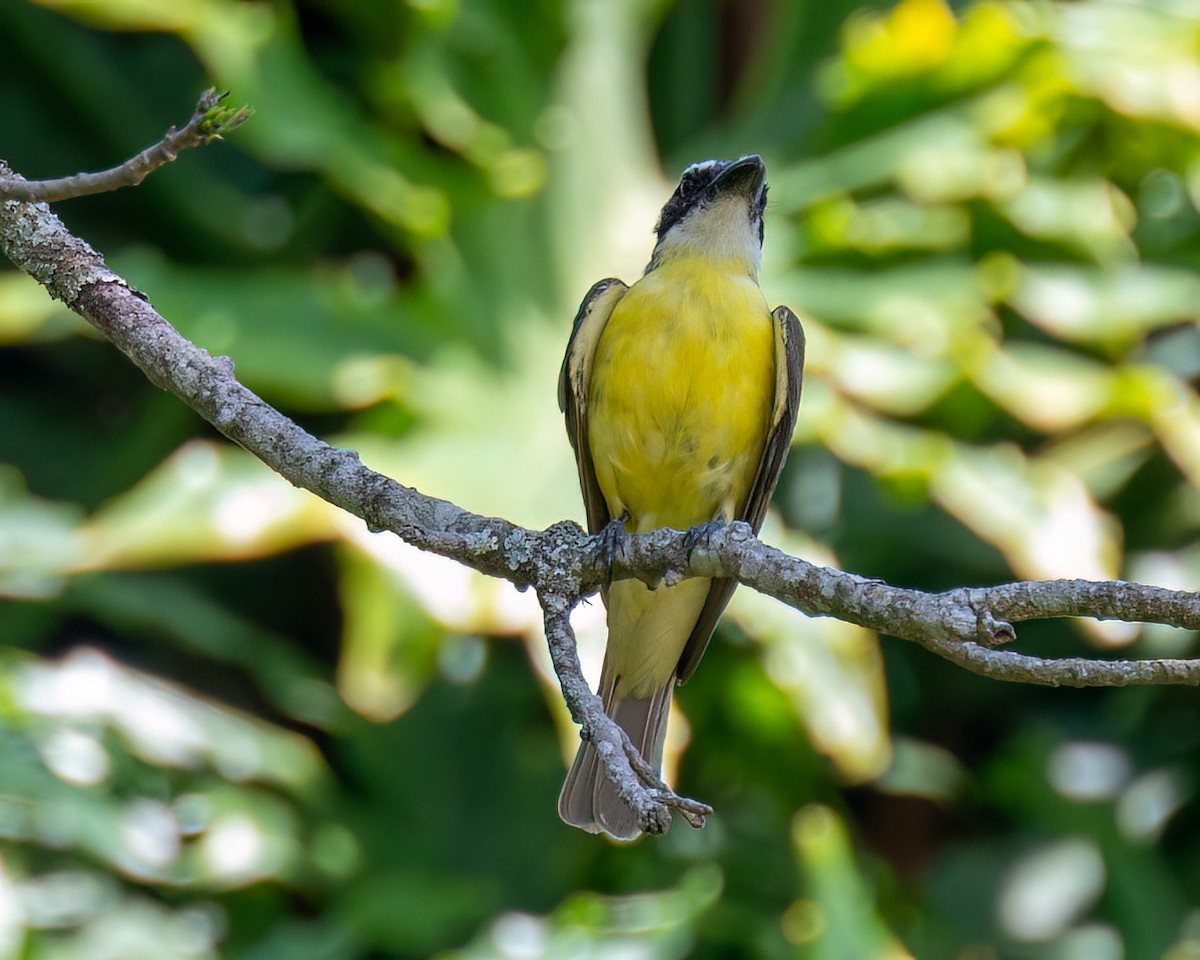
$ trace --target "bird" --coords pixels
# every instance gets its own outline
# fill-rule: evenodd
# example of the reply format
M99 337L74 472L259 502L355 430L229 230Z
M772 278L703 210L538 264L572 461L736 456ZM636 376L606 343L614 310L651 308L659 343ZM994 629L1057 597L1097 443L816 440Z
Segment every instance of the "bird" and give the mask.
M716 521L744 520L758 533L790 447L800 401L805 342L799 319L786 305L770 310L758 282L767 191L765 162L756 154L729 160L709 159L687 166L656 223L656 243L644 274L630 286L613 277L596 282L584 297L573 324L559 377L558 398L575 458L590 534L601 534L618 520L617 533L643 533L664 527L688 531ZM737 582L727 578L694 578L652 588L636 579L618 580L602 590L609 635L598 689L606 713L623 728L646 761L659 772L672 691L694 672ZM623 841L636 839L643 833L636 814L618 795L593 744L583 741L560 793L558 813L566 824Z

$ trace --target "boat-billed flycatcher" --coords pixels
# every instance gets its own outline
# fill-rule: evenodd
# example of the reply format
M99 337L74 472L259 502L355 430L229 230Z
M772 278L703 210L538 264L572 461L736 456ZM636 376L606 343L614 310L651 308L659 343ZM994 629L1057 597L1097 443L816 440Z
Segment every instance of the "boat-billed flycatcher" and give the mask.
M592 286L578 310L561 371L558 397L576 458L590 532L597 533L616 517L631 534L666 527L686 529L714 520L743 519L759 530L790 445L800 397L804 342L798 319L786 305L770 311L758 284L766 195L765 164L754 154L733 161L709 160L688 167L660 216L654 252L643 276L630 287L611 277ZM613 582L604 593L609 634L599 690L607 711L657 771L660 766L672 689L692 674L736 585L732 580L695 578L652 590L636 579ZM618 798L591 743L583 743L560 793L559 814L566 823L621 839L634 839L641 831L634 812Z

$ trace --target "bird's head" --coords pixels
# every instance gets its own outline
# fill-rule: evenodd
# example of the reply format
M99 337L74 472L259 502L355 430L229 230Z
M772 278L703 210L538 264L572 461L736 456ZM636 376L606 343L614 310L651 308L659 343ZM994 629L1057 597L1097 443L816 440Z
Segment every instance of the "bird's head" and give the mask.
M766 201L765 164L759 155L748 155L735 160L707 160L693 164L684 170L677 188L662 210L656 230L658 239L648 272L675 257L688 255L744 263L750 275L757 276L763 239L763 213Z

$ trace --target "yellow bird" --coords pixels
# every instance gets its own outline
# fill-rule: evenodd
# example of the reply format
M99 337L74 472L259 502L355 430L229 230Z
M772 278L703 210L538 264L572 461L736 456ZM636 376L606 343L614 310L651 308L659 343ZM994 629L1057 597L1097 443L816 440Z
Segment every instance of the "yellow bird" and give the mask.
M619 518L629 534L663 528L688 529L710 521L742 519L759 530L790 445L800 397L805 340L798 319L785 305L770 311L758 283L766 197L765 164L756 154L735 160L709 160L688 166L656 225L657 242L644 275L630 287L611 277L592 286L576 317L560 375L559 400L575 455L591 533ZM604 592L609 636L599 689L607 713L627 732L646 760L659 770L673 688L692 674L737 583L731 580L694 578L652 590L637 580L616 581ZM633 811L619 799L592 744L582 743L558 800L560 817L568 824L623 840L636 838L641 830Z

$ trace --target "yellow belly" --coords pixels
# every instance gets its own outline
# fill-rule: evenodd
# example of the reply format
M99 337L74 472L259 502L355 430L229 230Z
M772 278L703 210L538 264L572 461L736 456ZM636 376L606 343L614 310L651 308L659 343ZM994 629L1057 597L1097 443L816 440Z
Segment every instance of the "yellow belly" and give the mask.
M629 514L628 530L642 532L664 526L682 529L716 518L736 516L742 510L761 454L774 399L775 368L773 323L760 289L748 274L721 270L710 261L675 261L658 268L634 284L614 309L598 345L588 401L590 445L598 482L613 517Z
M612 517L628 515L627 530L641 533L664 526L685 529L710 520L741 516L761 456L774 401L775 373L773 322L757 283L742 270L720 269L710 261L671 261L639 280L617 304L598 343L588 397L590 447L598 483ZM607 597L609 638L603 675L615 698L647 699L674 679L677 663L708 595L709 580L694 579L652 591L636 580L612 583Z

